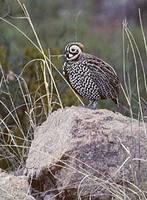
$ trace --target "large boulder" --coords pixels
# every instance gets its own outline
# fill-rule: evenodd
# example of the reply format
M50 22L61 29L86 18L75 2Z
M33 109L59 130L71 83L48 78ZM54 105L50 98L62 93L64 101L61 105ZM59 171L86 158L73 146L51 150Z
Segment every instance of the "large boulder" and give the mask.
M0 170L0 200L34 200L34 198L28 194L29 192L29 187L30 189L27 179L28 178L24 176L18 177L17 177L11 174L9 174Z
M40 200L59 199L67 199L71 200L82 199L111 199L112 197L116 199L144 199L145 195L144 190L146 189L147 179L147 127L145 123L124 116L118 113L106 110L93 110L81 107L72 107L70 108L60 109L52 113L48 118L41 126L36 128L34 135L34 139L32 143L26 163L26 169L31 181L30 180L33 197Z

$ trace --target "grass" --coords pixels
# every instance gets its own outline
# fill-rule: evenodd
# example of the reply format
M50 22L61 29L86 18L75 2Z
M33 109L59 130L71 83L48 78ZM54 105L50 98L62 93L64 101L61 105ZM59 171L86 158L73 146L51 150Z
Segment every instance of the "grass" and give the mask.
M132 52L134 62L135 70L136 84L137 92L136 97L137 95L138 113L138 120L142 120L144 124L146 116L144 116L143 109L142 105L143 103L140 90L140 83L138 69L140 65L142 69L142 70L144 86L146 95L147 97L147 78L145 68L143 62L143 60L136 41L125 20L123 23L123 65L124 83L124 88L121 86L128 104L130 110L130 114L132 118L134 117L133 113L132 104L132 102L131 104L133 98L131 89L130 84L130 82L127 85L127 81L125 75L126 64L125 61L126 60L125 55L125 34L127 38ZM143 38L145 46L145 50L146 48L146 41L144 32L143 28L141 28ZM141 27L142 27L142 23L140 11L139 12L139 16ZM145 126L144 127L145 133L147 134ZM137 61L137 57L138 55L138 59ZM130 77L129 80L130 81ZM145 103L146 105L146 102Z
M50 55L50 50L46 56L42 46L34 27L26 8L24 4L23 4L18 0L18 3L23 11L24 17L19 17L20 20L27 20L33 32L34 36L36 40L36 44L22 31L16 26L10 22L3 18L0 18L1 20L9 25L15 29L31 43L42 56L42 59L34 59L28 62L24 67L19 75L14 74L14 78L16 81L21 94L23 100L23 104L17 108L14 104L14 99L13 99L9 90L9 83L8 85L9 80L6 79L2 66L1 67L1 72L2 76L1 81L1 91L3 94L3 86L5 86L7 94L11 104L12 110L9 110L5 104L6 103L1 101L1 103L8 113L6 117L0 121L3 127L2 132L6 129L8 133L3 133L13 141L13 146L11 143L10 147L15 146L19 159L26 157L19 152L21 147L21 153L25 151L22 149L28 149L28 145L32 141L27 138L33 138L32 134L35 127L39 124L35 121L38 116L37 111L40 107L41 109L39 115L45 115L44 121L46 119L49 113L51 113L54 106L58 104L58 107L63 108L63 105L61 100L59 91L57 87L56 82L53 76L52 70L56 70L66 83L70 86L65 79L61 73L52 62L51 59L56 55ZM43 81L38 87L35 92L35 97L31 95L27 83L23 77L23 74L28 67L30 67L30 63L31 64L39 61L43 77ZM29 131L26 135L23 131L21 125L20 120L18 116L17 111L21 106L25 106L26 108L25 114L29 124L28 130L31 131L31 137ZM18 139L15 134L11 133L11 128L8 127L6 121L10 116L14 121L15 125L22 136L21 140L25 142L19 148L16 140ZM45 91L44 95L38 93L41 86L44 85ZM2 146L6 148L8 147L8 141L4 140ZM77 94L71 89L77 97L82 104L84 104ZM53 95L57 97L54 102ZM23 163L20 163L22 160L17 165L23 165ZM58 58L63 55L57 55ZM15 164L11 162L12 166ZM38 76L39 78L39 73ZM15 158L14 161L15 163Z
M20 74L11 74L11 77L4 74L3 66L0 66L1 77L0 84L0 91L9 102L10 107L5 103L5 99L0 101L1 104L7 114L4 118L0 118L0 133L1 131L0 147L1 161L5 160L5 165L7 166L7 170L15 170L20 167L24 167L28 152L33 136L34 129L44 121L53 110L55 105L63 109L63 106L61 95L52 72L55 70L62 79L70 86L56 66L52 63L52 58L56 56L60 57L63 55L51 55L50 50L48 50L48 54L45 53L40 40L36 32L28 12L24 4L17 0L18 5L21 7L23 13L23 17L18 17L19 20L26 20L30 26L36 42L33 42L28 35L27 35L20 29L16 25L5 19L0 17L0 20L7 24L12 28L16 29L22 36L26 38L35 49L41 54L42 58L37 58L29 61L23 68ZM133 103L136 99L136 103L138 111L138 119L144 123L144 130L147 135L147 131L145 125L145 121L147 117L144 113L143 105L147 106L146 100L142 98L140 90L140 82L138 68L139 64L141 66L145 91L147 96L147 77L142 57L135 38L126 21L124 21L122 30L123 40L123 77L124 81L121 86L127 105L129 108L130 115L132 119L134 118ZM105 180L89 174L81 168L77 171L85 176L81 181L78 188L78 199L80 199L80 192L82 183L86 180L92 181L97 187L102 187L110 192L114 199L118 199L122 200L127 199L131 199L126 192L127 191L138 196L138 199L146 199L144 191L131 182L128 182L129 187L122 186L118 185L109 179ZM23 75L25 73L26 69L30 67L32 63L40 63L38 65L41 70L42 76L43 77L42 81L38 86L33 94L32 94L26 81ZM130 75L126 75L126 57L128 45L131 50L134 63L135 76L136 78L135 82L137 90L136 96L134 99L131 87L131 80ZM10 86L14 80L17 87L22 98L22 104L16 105L11 91L10 90ZM146 55L147 57L147 46L140 10L139 11L139 16L141 31ZM26 125L26 129L25 131L20 118L19 109L25 106L24 119ZM76 96L80 103L84 104L77 94L70 88ZM118 171L123 167L130 157L128 156ZM40 77L39 72L35 73L39 83ZM45 88L44 94L40 93L40 88ZM13 121L13 126L10 125L9 120ZM75 172L78 169L68 166L72 168ZM79 164L82 161L78 160ZM63 163L65 164L67 167L67 163Z

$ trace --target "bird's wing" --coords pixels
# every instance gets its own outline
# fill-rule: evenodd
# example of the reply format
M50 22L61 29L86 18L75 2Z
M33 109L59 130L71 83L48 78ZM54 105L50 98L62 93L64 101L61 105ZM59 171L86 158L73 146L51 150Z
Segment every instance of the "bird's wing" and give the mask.
M87 57L86 55L87 65L90 70L91 76L96 83L100 86L101 92L101 97L104 98L110 97L113 100L117 99L119 94L119 80L117 75L114 69L108 64L102 60L94 56L88 55Z

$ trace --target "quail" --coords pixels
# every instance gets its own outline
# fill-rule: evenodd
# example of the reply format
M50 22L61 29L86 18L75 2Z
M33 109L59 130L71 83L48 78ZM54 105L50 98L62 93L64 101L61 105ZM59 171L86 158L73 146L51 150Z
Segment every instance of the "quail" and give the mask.
M120 85L119 79L114 69L107 63L93 55L89 54L83 52L84 46L84 45L79 42L71 42L73 43L68 43L65 47L65 62L63 66L63 74L71 86L78 95L87 99L91 101L90 105L94 105L95 102L98 102L99 99L106 99L110 98L114 103L118 104L119 87Z

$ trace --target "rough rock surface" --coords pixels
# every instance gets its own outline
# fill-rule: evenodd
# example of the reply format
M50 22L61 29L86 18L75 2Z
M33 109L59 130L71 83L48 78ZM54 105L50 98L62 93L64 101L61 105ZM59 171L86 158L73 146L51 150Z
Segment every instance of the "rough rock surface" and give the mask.
M5 173L0 170L0 200L33 200L35 199L31 196L27 194L29 190L29 185L27 180L24 176L20 177L16 177L16 176Z
M144 195L139 189L147 183L147 131L147 125L136 120L124 116L118 113L106 110L93 110L86 108L74 106L70 108L60 109L52 113L44 123L36 129L26 164L26 168L29 175L33 178L31 182L32 186L32 192L36 199L67 199L74 200L79 199L95 199L104 198L108 199L112 196L118 199L135 199L137 194L142 200ZM38 195L35 195L35 191L41 192L42 196ZM127 190L132 190L131 194L127 194ZM128 198L127 195L133 195Z

